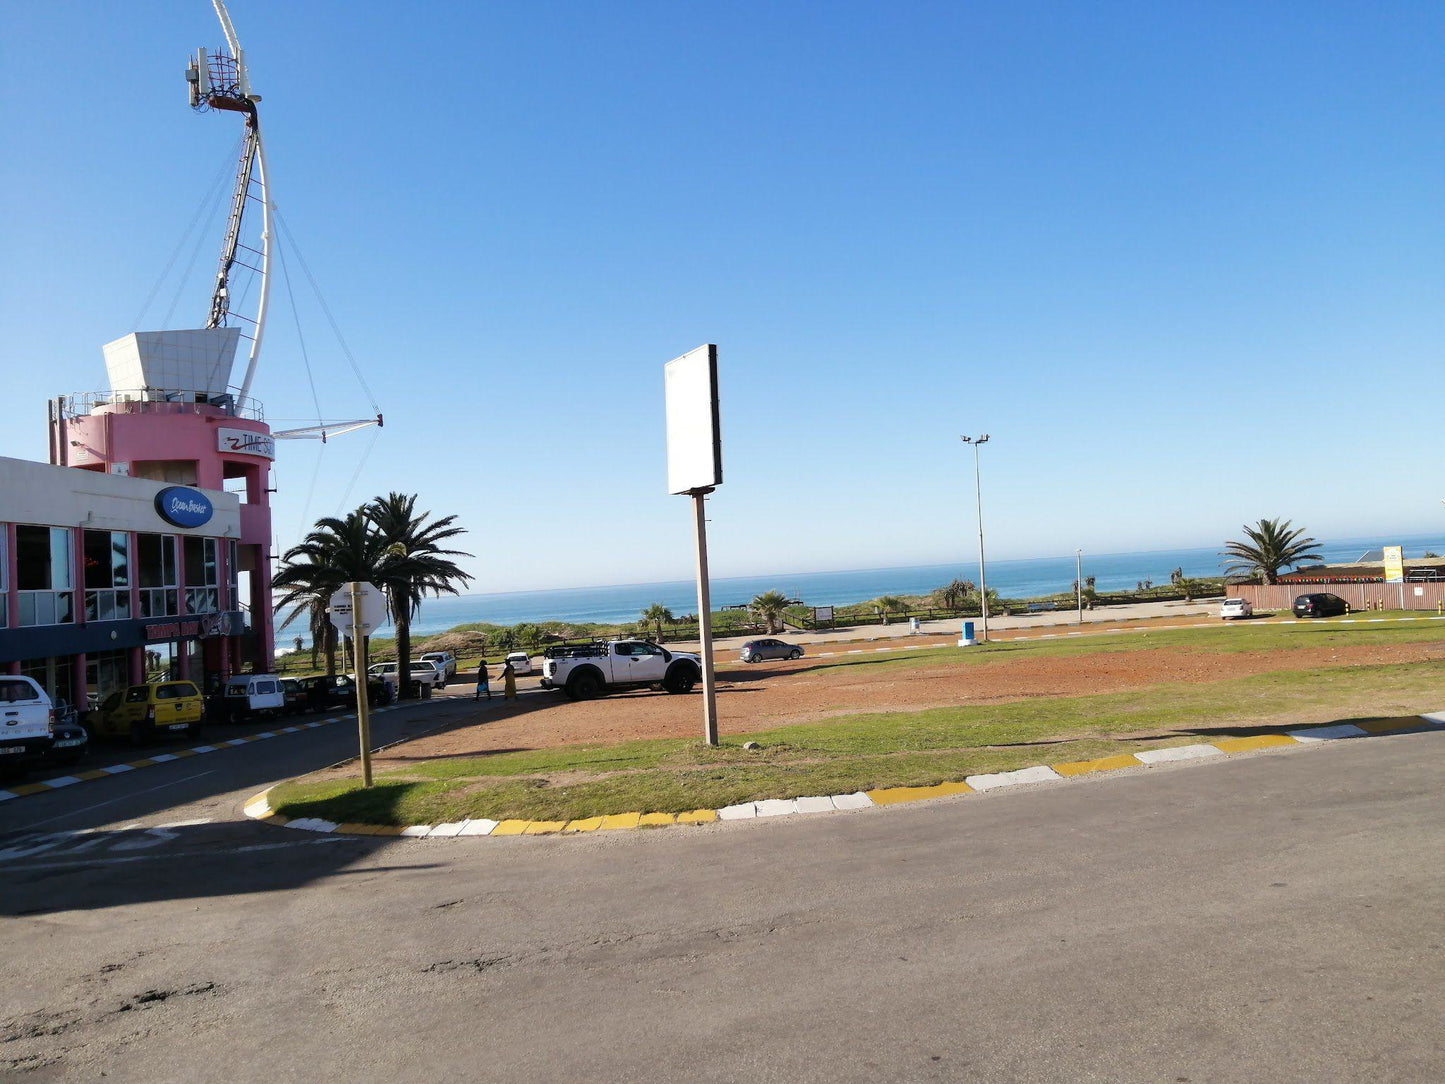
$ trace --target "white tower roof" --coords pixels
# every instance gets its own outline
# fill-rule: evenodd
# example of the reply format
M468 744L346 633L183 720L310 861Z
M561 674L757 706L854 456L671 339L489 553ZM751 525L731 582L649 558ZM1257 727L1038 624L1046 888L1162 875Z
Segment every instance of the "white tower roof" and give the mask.
M143 398L159 398L171 395L188 400L197 396L210 398L227 394L233 361L239 344L240 329L235 327L132 333L105 345L103 351L112 392L150 392Z

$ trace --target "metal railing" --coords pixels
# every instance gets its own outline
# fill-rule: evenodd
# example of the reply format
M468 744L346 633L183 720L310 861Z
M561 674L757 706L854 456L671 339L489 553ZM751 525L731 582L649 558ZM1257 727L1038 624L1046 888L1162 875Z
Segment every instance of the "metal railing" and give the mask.
M199 392L171 392L148 388L133 390L80 392L59 397L60 410L63 418L69 420L89 416L101 408L123 406L127 413L202 413L201 408L221 411L226 416L255 421L265 421L263 405L255 398L239 398L229 393L209 396Z

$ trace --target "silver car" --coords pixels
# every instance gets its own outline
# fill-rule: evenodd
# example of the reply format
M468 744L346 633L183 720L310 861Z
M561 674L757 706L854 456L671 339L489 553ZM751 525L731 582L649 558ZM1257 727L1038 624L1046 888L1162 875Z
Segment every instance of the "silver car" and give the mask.
M801 646L791 644L775 639L759 639L743 643L740 653L741 660L748 663L755 663L767 660L786 659L797 659L802 657L804 652Z

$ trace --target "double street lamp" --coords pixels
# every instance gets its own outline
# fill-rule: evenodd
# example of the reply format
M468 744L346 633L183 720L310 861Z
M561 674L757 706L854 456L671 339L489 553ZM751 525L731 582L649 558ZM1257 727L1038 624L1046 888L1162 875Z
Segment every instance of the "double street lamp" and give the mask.
M988 641L988 598L986 582L984 543L984 534L981 499L981 484L979 458L979 447L990 439L988 433L977 437L961 436L961 442L972 445L975 453L975 484L979 534L979 546L981 617L981 629L980 642Z

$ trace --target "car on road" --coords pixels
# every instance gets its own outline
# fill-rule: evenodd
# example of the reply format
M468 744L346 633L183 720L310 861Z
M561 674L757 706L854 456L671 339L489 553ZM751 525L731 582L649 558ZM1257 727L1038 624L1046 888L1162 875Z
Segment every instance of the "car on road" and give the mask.
M306 690L302 685L300 679L290 678L282 678L281 682L283 697L283 710L285 714L301 714L312 710L309 697Z
M186 680L175 680L133 685L110 694L92 716L92 729L99 736L125 738L137 744L148 742L163 734L179 734L194 735L199 732L204 712L204 702L200 691L194 683Z
M1253 617L1252 605L1248 600L1241 598L1227 598L1222 605L1220 616L1225 620Z
M531 675L534 671L529 655L525 652L518 651L507 654L503 662L504 667L508 662L512 665L513 673L518 676Z
M740 651L741 660L748 663L754 663L770 660L801 658L805 653L802 647L776 639L765 638L749 641L743 644Z
M0 675L0 769L10 766L24 768L42 760L52 747L56 714L49 696L34 679L18 675Z
M1349 614L1350 610L1349 604L1345 600L1334 594L1321 592L1301 595L1295 598L1292 608L1294 615L1299 618L1324 617Z
M698 655L673 652L647 641L625 640L581 645L548 647L543 665L542 687L564 690L573 700L589 699L611 689L645 687L658 687L675 694L689 693L701 679L701 661Z
M443 674L442 686L456 679L458 664L456 656L450 651L423 652L419 657L421 661L428 661L437 663L441 667Z

